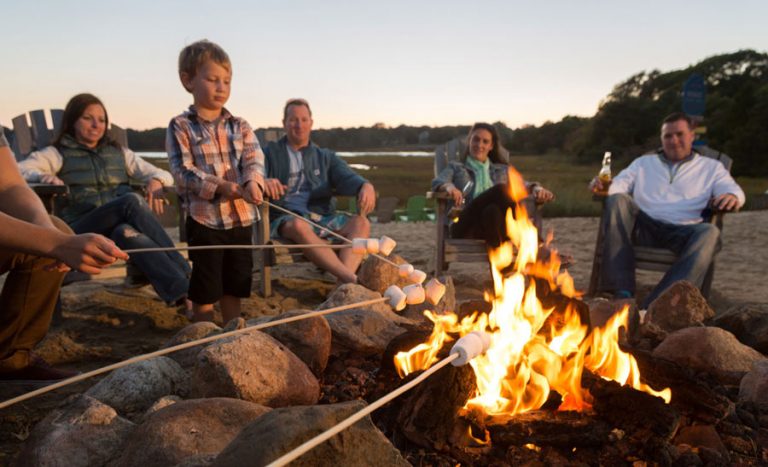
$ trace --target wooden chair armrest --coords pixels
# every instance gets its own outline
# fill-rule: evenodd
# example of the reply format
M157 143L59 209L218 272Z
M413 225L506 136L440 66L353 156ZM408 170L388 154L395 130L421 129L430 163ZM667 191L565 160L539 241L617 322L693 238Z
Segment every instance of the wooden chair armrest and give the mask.
M430 191L426 193L426 198L429 199L434 199L439 201L442 200L447 200L452 199L452 198L449 193L448 193L444 191L438 191L436 192Z
M69 192L69 188L65 185L58 185L39 183L28 183L31 189L39 196L51 196L58 195L56 196L67 195Z

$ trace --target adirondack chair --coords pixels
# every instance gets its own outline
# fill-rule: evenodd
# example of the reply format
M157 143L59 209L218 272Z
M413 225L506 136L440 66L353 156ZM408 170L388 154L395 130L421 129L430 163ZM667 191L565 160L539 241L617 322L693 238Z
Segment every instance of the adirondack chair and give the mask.
M432 209L427 207L427 197L423 195L415 195L408 198L405 210L395 210L395 214L400 221L406 221L410 222L435 220L435 215Z
M636 269L665 272L677 261L678 257L675 253L668 249L642 246L634 246ZM593 263L587 295L594 296L600 289L600 279L602 264L604 232L601 226L598 232L593 259ZM730 173L733 160L727 155L706 146L700 146L695 149L703 156L712 158L721 162ZM707 208L703 214L704 221L715 224L722 231L725 212L718 212ZM701 287L701 294L708 299L711 289L711 285L714 276L715 260L714 258L706 274ZM604 204L606 196L597 194L593 199ZM600 224L602 226L606 209L602 209Z
M387 223L392 221L394 217L395 209L399 201L397 197L391 196L389 197L383 197L378 200L377 203L376 209L373 214L377 223Z

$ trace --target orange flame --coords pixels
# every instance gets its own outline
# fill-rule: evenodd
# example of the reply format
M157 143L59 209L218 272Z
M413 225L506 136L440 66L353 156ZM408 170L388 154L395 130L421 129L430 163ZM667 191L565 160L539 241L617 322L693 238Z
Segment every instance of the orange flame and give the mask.
M561 398L560 410L589 410L593 398L580 384L584 367L605 378L663 398L667 403L672 398L670 389L657 391L642 383L636 360L619 348L618 341L620 327L627 327L628 308L616 314L601 328L594 328L590 334L587 326L581 322L577 311L569 306L564 310L545 309L536 296L536 282L532 278L544 279L538 283L569 297L578 297L572 278L567 272L561 272L558 256L553 249L549 258L538 258L538 234L522 204L518 203L513 212L509 210L506 215L507 233L511 241L489 251L494 289L493 293L486 293L486 298L492 305L491 313L468 316L461 321L452 313L438 316L428 312L424 314L435 324L428 342L396 355L395 364L401 377L415 371L427 368L436 362L438 353L445 343L454 339L450 334L464 335L477 329L491 335L491 346L487 352L470 361L476 377L477 392L465 405L466 410L479 410L491 416L508 416L540 408L554 390ZM509 196L517 202L528 195L520 175L510 167Z

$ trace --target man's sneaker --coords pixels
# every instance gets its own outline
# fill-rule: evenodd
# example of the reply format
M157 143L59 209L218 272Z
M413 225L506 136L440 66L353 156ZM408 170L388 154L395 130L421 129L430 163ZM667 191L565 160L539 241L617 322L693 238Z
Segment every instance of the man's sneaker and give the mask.
M634 298L633 297L633 295L631 291L620 289L622 290L618 290L613 294L613 298L617 300L628 299Z
M34 356L29 366L21 369L5 372L0 372L0 384L48 385L70 378L81 373L75 371L53 368L41 358Z

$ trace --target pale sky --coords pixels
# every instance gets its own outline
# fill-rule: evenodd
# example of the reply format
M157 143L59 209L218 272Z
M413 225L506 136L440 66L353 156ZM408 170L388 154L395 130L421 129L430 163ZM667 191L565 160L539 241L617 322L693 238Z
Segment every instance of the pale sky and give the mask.
M555 121L569 114L590 117L613 86L638 71L680 69L713 55L749 48L762 52L768 51L768 0L696 1L486 1L349 1L261 0L220 2L189 0L135 0L128 2L59 0L0 1L0 39L3 61L0 68L0 124L10 126L12 117L36 108L63 108L69 98L82 91L100 96L115 124L141 130L165 125L193 101L178 81L176 63L181 47L204 37L226 49L233 63L232 95L226 107L256 127L279 126L283 102L290 97L305 97L312 104L316 128L368 126L381 121L389 126L470 124L475 121L504 121L509 127Z

